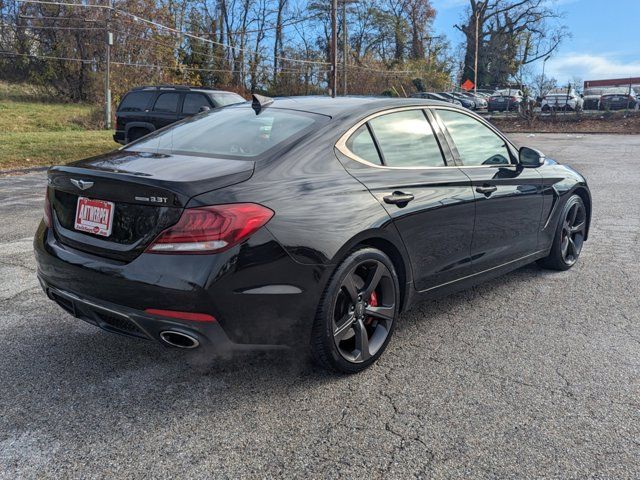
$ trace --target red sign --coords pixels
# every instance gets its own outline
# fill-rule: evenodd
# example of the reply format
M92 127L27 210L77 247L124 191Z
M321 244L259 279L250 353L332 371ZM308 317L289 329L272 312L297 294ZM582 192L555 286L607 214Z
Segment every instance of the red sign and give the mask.
M461 86L461 88L467 91L468 91L472 90L475 86L475 85L471 80L467 79Z

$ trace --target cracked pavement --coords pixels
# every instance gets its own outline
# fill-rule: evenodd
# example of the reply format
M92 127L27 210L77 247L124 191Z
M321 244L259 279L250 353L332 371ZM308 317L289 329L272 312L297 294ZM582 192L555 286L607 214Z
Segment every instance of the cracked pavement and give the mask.
M546 272L533 265L455 295L416 306L401 317L393 339L380 362L356 376L332 376L288 353L251 354L228 358L208 359L169 350L149 342L112 335L75 319L45 298L36 281L31 239L41 215L45 182L43 172L0 179L0 478L141 478L195 477L200 478L352 478L640 478L640 137L595 135L513 135L517 142L535 147L586 174L594 197L593 229L577 266L566 273Z

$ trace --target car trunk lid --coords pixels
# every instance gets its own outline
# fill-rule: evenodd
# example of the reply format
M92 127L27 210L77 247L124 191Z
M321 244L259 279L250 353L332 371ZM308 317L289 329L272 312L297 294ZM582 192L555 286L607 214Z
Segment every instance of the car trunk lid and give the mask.
M59 241L67 246L99 256L127 262L137 257L162 230L177 222L185 205L194 196L245 181L253 174L254 162L197 156L168 154L153 154L121 150L109 154L84 160L67 166L54 167L48 171L49 197L52 207L54 232ZM113 203L112 228L109 236L78 231L75 226L79 197Z

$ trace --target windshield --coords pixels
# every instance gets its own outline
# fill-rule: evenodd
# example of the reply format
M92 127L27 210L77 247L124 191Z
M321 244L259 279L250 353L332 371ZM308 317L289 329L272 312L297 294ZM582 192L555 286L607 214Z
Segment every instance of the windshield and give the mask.
M329 117L323 115L273 108L266 108L258 116L250 106L239 106L212 110L206 114L195 116L149 135L125 148L125 150L158 153L174 153L216 157L247 158L257 157L293 138L301 135L328 121Z

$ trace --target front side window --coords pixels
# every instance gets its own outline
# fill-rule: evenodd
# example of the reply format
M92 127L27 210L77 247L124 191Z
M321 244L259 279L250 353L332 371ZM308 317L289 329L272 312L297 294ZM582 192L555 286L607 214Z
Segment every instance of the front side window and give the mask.
M216 106L220 107L235 104L242 103L246 100L241 96L235 93L229 92L215 92L210 95L213 99Z
M216 157L247 158L257 157L287 141L327 122L329 118L323 115L272 108L268 108L257 115L251 107L238 106L215 110L203 115L191 117L168 128L153 133L130 145L126 150L157 153L174 153Z
M158 96L155 103L153 110L157 112L172 113L176 113L178 109L179 93L163 93Z
M474 118L459 112L448 110L437 110L438 114L447 128L458 152L463 165L468 166L495 165L511 164L509 151L505 141L489 128Z
M422 110L416 109L387 114L371 119L369 124L378 143L385 165L392 167L421 167L444 166L444 160L433 131Z
M206 107L211 108L210 104L204 95L196 93L187 93L184 100L183 105L183 114L191 115L200 112L202 107Z

